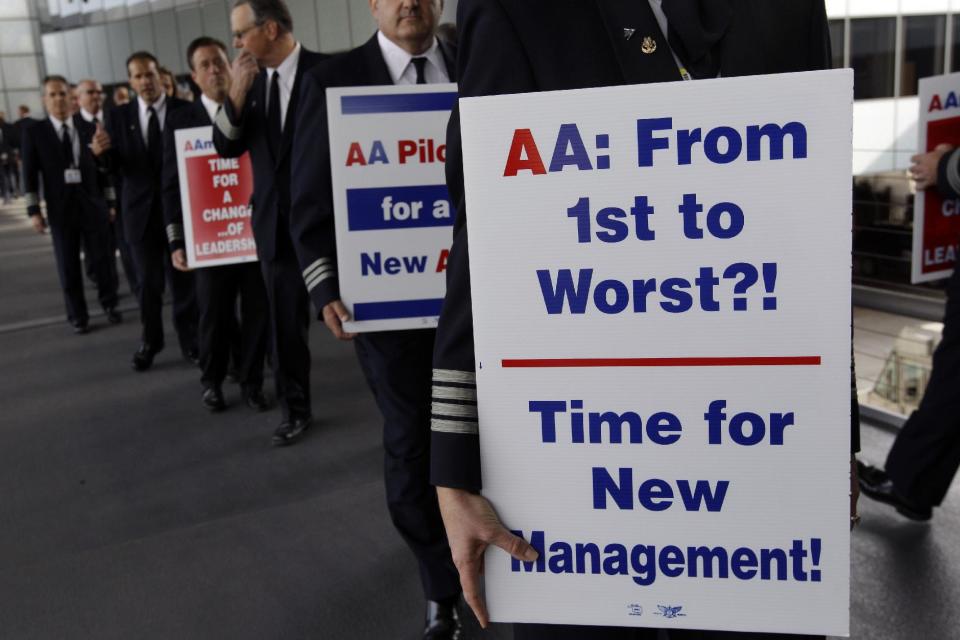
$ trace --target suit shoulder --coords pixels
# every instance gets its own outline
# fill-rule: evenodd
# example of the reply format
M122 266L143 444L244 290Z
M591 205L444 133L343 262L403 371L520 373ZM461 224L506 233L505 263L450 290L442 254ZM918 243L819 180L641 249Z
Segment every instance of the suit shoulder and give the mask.
M186 128L192 126L201 126L204 124L197 108L197 104L187 102L188 108L179 108L171 111L168 120L170 125L177 128ZM199 120L202 124L196 124Z
M306 69L311 69L323 61L332 57L331 55L302 48L300 60L297 64L303 64Z
M171 111L174 111L184 109L190 107L193 103L189 101L180 98L174 97L172 98L168 98Z
M108 121L122 123L126 122L129 118L129 114L131 110L130 105L133 104L135 108L135 103L131 101L132 102L122 105L115 105L109 110Z
M335 55L329 56L311 69L309 73L310 81L324 87L348 86L364 84L364 77L367 64L364 56L363 47L359 47Z

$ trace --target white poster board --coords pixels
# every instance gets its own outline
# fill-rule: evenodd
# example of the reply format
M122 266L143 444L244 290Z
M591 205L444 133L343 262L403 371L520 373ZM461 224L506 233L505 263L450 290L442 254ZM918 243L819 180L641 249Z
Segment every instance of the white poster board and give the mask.
M960 247L960 199L943 198L936 188L916 192L914 203L913 245L911 269L911 283L918 283L947 278L952 274ZM940 143L960 147L960 73L919 79L918 153L933 151Z
M445 274L455 212L447 191L445 178L446 126L457 97L455 84L328 88L327 98L340 294L353 320L343 324L346 331L361 332L436 327L446 289Z
M525 566L492 547L485 560L486 595L493 621L707 629L843 635L848 634L850 406L852 71L837 71L463 99L461 105L484 496L491 500L505 524L542 549L541 562Z

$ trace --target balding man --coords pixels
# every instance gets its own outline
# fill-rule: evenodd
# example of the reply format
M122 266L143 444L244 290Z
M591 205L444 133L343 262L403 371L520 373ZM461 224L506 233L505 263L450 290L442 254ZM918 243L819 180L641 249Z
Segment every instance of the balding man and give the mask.
M103 107L104 101L104 92L101 83L92 79L83 79L77 85L77 94L79 109L73 116L75 124L81 121L91 124L99 131L105 130L108 125ZM131 252L129 245L123 232L122 213L118 202L116 207L114 219L110 224L109 249L109 261L112 272L116 275L116 263L115 258L116 250L119 249L123 268L131 290L136 295L138 288L138 282ZM119 180L114 179L115 190L119 195L120 189ZM87 267L87 275L91 276L91 269L89 261Z

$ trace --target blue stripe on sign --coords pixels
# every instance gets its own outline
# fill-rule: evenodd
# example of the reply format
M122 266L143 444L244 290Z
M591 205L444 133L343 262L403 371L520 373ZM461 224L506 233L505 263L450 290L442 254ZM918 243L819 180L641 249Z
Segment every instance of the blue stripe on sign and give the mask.
M457 92L444 92L440 93L416 93L397 95L354 95L341 97L341 110L343 115L353 115L387 113L421 112L426 111L451 111L458 97Z
M352 231L382 230L452 226L455 214L446 185L428 185L423 186L347 189L348 230ZM439 200L448 203L448 216L439 218L434 216L434 207Z
M424 317L436 317L440 315L443 299L406 300L370 303L358 303L354 305L353 313L355 321L379 320Z

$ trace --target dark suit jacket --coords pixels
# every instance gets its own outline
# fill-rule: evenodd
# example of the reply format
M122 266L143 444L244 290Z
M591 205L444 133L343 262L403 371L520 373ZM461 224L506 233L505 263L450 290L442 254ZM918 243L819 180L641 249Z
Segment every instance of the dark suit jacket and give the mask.
M274 158L267 138L266 101L267 81L266 70L261 70L249 92L241 114L235 113L230 100L226 102L214 126L214 146L222 157L238 157L246 151L250 152L254 181L252 224L259 257L263 261L272 261L278 253L278 234L289 234L290 188L290 152L294 138L301 135L297 128L301 87L304 74L329 56L313 52L301 47L295 81L288 105L278 157Z
M647 1L636 0L461 0L458 7L460 96L466 97L682 80L674 60ZM823 0L794 0L790 2L770 2L766 0L732 0L735 14L720 45L721 75L725 77L824 69L830 66L830 46ZM472 384L475 372L466 217L469 207L464 198L459 117L455 110L448 127L447 174L449 191L457 212L447 274L447 292L436 339L434 363L435 384L457 383L461 389ZM437 485L479 490L481 483L477 418L435 415L432 442L432 481ZM652 34L659 45L653 54L641 53L643 37L624 38L624 27L634 28L637 35Z
M14 146L19 149L21 145L21 141L22 131L27 127L33 124L36 120L30 116L26 116L17 120L12 124L15 135L15 142Z
M82 181L80 185L65 185L64 172L70 165L70 159L64 156L60 135L49 118L23 126L21 133L21 151L28 215L40 214L39 191L41 175L43 180L44 199L47 205L47 217L51 226L56 226L79 223L78 215L91 216L106 223L108 219L108 207L105 192L109 184L106 175L100 171L97 160L88 148L96 127L85 122L75 125L79 140L79 165Z
M3 121L0 125L0 166L15 165L15 151L18 147L18 137L13 125Z
M112 174L109 161L108 156L98 160L98 166L100 170L104 175L102 179L105 185L105 194L107 199L119 215L119 202L117 198L120 192L119 185L121 184L118 177ZM73 121L76 126L82 126L82 124L88 124L79 111L72 116ZM102 122L105 129L109 130L107 124L109 116L107 111L103 111ZM91 126L96 130L96 124L92 122Z
M183 219L174 131L182 129L209 126L213 124L201 100L197 99L189 107L178 110L168 118L167 126L163 133L164 145L163 167L161 176L163 216L171 251L184 248Z
M340 296L336 274L336 253L332 182L326 98L326 89L333 87L392 85L393 81L383 58L376 34L363 45L319 64L304 76L296 138L293 145L291 179L291 229L294 245L310 295L319 316L324 306ZM448 74L452 80L456 77L454 68L455 52L441 41L440 48L445 60Z
M162 228L162 213L160 209L160 180L151 164L150 159L140 126L138 100L131 100L128 104L113 107L107 119L107 129L111 137L112 148L109 154L111 170L121 179L122 187L120 197L123 214L123 222L127 240L133 242L141 241L150 229ZM189 102L176 98L167 97L163 131L167 129L173 114L178 110L190 106Z

